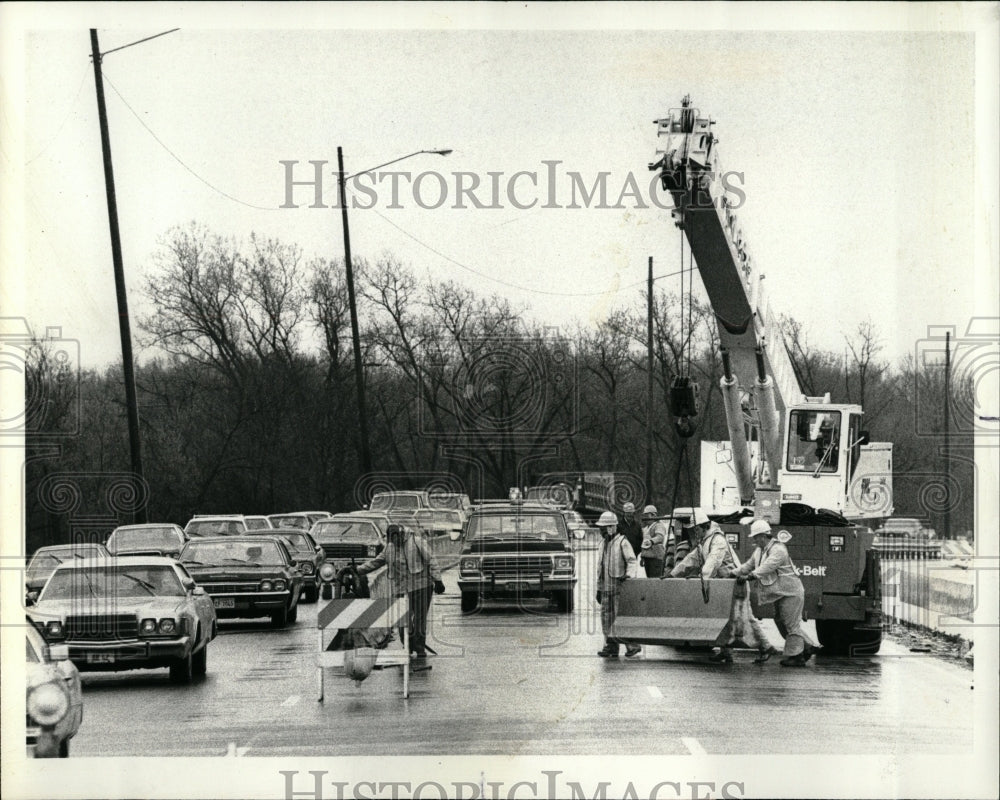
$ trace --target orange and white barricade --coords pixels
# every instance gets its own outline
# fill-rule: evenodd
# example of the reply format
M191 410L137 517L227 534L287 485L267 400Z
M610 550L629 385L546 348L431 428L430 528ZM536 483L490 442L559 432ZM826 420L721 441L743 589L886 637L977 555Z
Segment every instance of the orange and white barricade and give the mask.
M397 648L375 649L375 667L401 666L403 674L403 698L408 698L410 665L409 631L407 623L408 613L408 600L406 596L401 597L345 598L332 600L318 612L317 619L319 652L317 658L318 688L318 701L324 701L324 674L327 669L337 670L345 674L345 656L350 650L327 650L329 645L338 631L352 632L379 629L395 629L399 624L403 626L402 651Z

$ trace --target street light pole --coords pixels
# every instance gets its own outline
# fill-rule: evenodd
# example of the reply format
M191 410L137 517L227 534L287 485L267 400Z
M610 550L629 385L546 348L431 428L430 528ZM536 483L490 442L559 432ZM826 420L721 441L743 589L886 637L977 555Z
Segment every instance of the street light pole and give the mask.
M372 466L369 439L364 380L359 328L350 244L346 187L346 179L360 176L419 154L434 154L446 156L451 153L452 149L430 150L419 150L349 176L345 172L343 160L342 147L337 146L339 199L341 204L345 260L345 269L351 325L358 410L358 430L359 442L358 447L362 474L370 473Z
M362 369L362 358L350 244L345 177L342 148L337 146L339 197L341 205L345 258L345 268L352 336L358 413L359 454L362 474L371 472L371 461L368 432L364 380Z
M90 33L101 139L115 283L123 364L130 452L131 469L141 483L144 481L138 413L129 317L119 227L117 205L107 116L101 68L102 58L96 29L90 29ZM144 505L139 505L134 512L134 522L146 523L146 510ZM137 496L144 494L141 487L137 487Z

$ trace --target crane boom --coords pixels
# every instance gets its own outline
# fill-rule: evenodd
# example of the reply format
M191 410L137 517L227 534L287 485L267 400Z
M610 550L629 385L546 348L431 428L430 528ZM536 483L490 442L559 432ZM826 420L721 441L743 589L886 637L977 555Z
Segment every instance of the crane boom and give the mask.
M860 427L863 412L859 405L830 403L830 395L806 398L791 362L778 321L768 305L763 273L756 269L729 195L733 188L719 164L712 119L700 114L687 97L664 118L655 121L660 142L658 161L649 165L674 200L673 218L687 240L716 318L724 371L722 390L739 501L776 514L784 501L837 510L854 518L883 516L891 506L891 443L870 443ZM758 453L746 433L747 422L760 431ZM742 390L748 391L751 405L745 409Z
M663 187L671 192L676 207L674 214L688 241L717 320L721 347L729 352L734 372L747 387L758 377L758 351L763 350L764 372L774 379L776 408L780 414L789 405L802 402L803 392L785 347L780 328L767 303L763 274L756 270L733 207L726 193L727 184L719 167L712 119L699 116L697 110L685 105L657 121L659 137L667 137L664 146L656 150L663 157L650 169L659 169Z

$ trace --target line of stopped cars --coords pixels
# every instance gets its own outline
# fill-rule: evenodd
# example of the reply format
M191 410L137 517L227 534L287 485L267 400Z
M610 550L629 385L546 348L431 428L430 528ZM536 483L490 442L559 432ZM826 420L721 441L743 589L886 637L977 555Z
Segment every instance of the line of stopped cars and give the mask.
M80 672L166 668L172 683L186 684L207 672L209 643L217 636L219 619L266 617L277 627L296 621L298 603L317 600L323 551L308 532L314 522L331 516L323 511L273 516L283 527L275 527L270 517L195 516L185 528L166 523L119 526L103 543L84 541L38 548L26 567L26 742L28 754L37 757L65 757L83 719Z
M430 535L464 540L459 562L463 612L475 610L484 598L508 599L534 595L549 596L561 611L572 611L576 571L570 540L584 535L569 512L538 503L484 502L473 507L465 494L435 495L421 491L377 493L366 510L347 513L301 512L269 515L198 515L183 528L167 523L119 526L104 543L82 542L38 548L26 569L27 645L26 727L28 752L36 756L65 756L84 716L79 672L167 668L171 682L185 685L208 671L208 647L217 634L220 619L267 618L277 628L297 621L298 603L337 596L339 571L377 556L385 546L387 525L397 521Z

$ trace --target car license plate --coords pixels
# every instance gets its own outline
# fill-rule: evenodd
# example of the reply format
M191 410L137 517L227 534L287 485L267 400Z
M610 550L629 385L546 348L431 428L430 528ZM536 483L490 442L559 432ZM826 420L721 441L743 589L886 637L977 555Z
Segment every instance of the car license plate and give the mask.
M235 608L235 598L214 598L213 600L215 608L220 608L231 609Z
M519 581L512 581L507 583L507 587L508 591L527 591L530 587L529 582Z
M88 664L108 663L109 664L114 663L116 658L114 653L88 653L86 659Z

